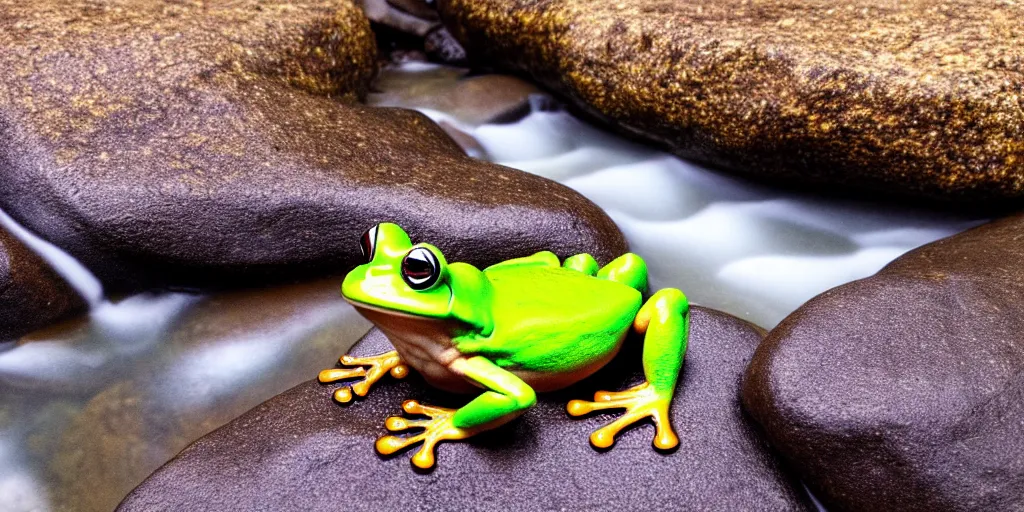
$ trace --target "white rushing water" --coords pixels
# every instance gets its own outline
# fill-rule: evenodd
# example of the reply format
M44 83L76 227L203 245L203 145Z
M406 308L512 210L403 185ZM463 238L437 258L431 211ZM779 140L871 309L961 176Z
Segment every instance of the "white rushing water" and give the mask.
M49 263L59 275L67 281L91 307L99 304L103 297L103 289L101 283L92 273L73 257L61 249L34 234L17 223L4 211L0 209L0 227L5 229Z
M206 296L167 292L138 294L114 301L105 297L99 280L70 255L29 231L0 211L0 224L50 264L91 306L88 315L79 321L28 336L30 340L0 352L0 512L41 511L69 508L66 502L51 503L56 484L50 469L66 428L78 414L88 410L102 394L123 382L133 382L139 400L154 415L189 417L200 427L209 418L230 418L276 394L316 375L316 371L329 366L370 327L339 295L335 279L265 290L240 291ZM102 450L128 450L126 457L140 449L131 436L124 437L122 447L113 439L80 448L86 460L101 456ZM167 459L184 445L167 445L155 438L146 448ZM115 474L111 486L125 485L118 477L133 483L146 475ZM116 437L119 426L95 426L95 431ZM186 429L178 443L207 432ZM139 418L140 424L159 424L167 418ZM45 438L44 449L31 448ZM113 407L100 401L99 407Z
M873 274L895 258L916 247L967 229L979 221L932 211L850 200L828 199L770 188L706 169L656 149L636 144L588 125L563 111L535 111L516 123L468 126L443 111L420 109L432 119L448 123L475 137L491 161L553 179L577 190L607 211L626 235L632 250L648 260L652 288L676 287L684 291L693 302L731 313L769 329L807 300L835 286Z

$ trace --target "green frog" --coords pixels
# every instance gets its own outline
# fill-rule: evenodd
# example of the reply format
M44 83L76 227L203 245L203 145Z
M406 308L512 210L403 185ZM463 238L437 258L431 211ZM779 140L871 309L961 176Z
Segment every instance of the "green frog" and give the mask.
M422 447L411 459L414 465L425 470L434 467L436 445L442 441L461 440L512 421L536 403L536 393L564 388L592 374L614 358L631 328L645 336L642 357L646 382L622 391L598 391L592 401L572 400L567 405L569 415L578 416L599 410L626 409L622 416L592 433L590 443L597 448L610 448L621 429L649 417L655 425L654 447L668 451L679 443L670 423L670 407L687 346L689 307L685 295L677 289L661 289L644 303L643 294L647 286L647 269L643 258L628 252L602 267L587 253L560 260L554 253L545 251L479 269L465 262L448 263L439 248L426 243L414 244L400 226L384 222L369 229L360 240L365 261L345 276L341 294L362 314L386 334L396 350L371 357L341 356L341 367L324 370L318 376L322 384L361 378L354 385L337 388L333 398L342 404L364 395L385 373L401 379L415 368L430 385L447 391L479 394L457 411L408 401L401 405L406 414L427 418L389 417L384 424L391 433L421 428L415 435L381 437L376 443L377 452L387 456L422 441Z

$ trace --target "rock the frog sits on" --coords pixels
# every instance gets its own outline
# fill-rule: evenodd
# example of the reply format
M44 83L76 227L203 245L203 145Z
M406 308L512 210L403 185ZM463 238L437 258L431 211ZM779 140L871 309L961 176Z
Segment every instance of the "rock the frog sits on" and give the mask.
M650 416L656 428L654 447L671 450L679 441L670 424L669 409L686 350L689 318L688 301L677 289L661 289L644 304L641 296L647 285L647 266L638 255L626 253L600 269L592 256L580 253L561 262L549 251L499 263L482 270L465 263L448 263L437 247L424 243L413 245L405 231L395 224L381 223L367 231L360 240L366 263L355 268L343 280L342 295L386 334L397 350L370 357L341 357L342 367L321 371L319 382L328 383L359 377L363 380L334 392L336 401L347 404L355 394L363 397L386 372L401 379L412 365L434 387L455 392L484 391L466 405L454 410L405 401L403 411L430 419L388 418L384 424L390 432L424 429L411 437L384 436L377 441L376 450L385 456L422 441L423 447L411 458L414 465L426 469L434 466L434 450L439 441L464 439L513 420L536 403L536 393L564 388L594 373L615 356L631 327L645 336L642 357L646 382L624 391L595 393L594 402L571 400L567 410L573 417L604 409L626 409L623 415L589 436L594 447L608 448L622 428Z

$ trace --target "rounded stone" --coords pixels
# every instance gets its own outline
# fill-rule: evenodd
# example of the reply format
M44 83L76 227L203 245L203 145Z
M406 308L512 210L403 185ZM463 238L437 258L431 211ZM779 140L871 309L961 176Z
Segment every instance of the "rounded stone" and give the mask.
M872 277L835 288L808 302L773 330L758 349L746 375L742 393L745 406L764 429L771 442L784 455L829 510L1018 510L1024 508L1024 321L1024 215L1004 219L928 245L904 255Z
M542 178L469 158L431 120L410 110L365 107L354 102L365 93L376 68L376 51L368 20L350 0L279 2L246 0L220 5L134 0L122 7L0 0L0 75L7 77L0 85L0 206L19 222L80 259L112 292L156 287L213 288L342 272L359 261L358 235L378 221L398 222L415 237L447 249L453 259L484 265L551 247L562 256L590 251L603 261L626 250L623 236L604 212L571 189Z
M689 352L672 411L672 420L682 442L678 450L666 455L652 449L653 426L645 425L625 431L611 451L596 451L587 444L590 433L612 418L608 413L582 419L569 418L564 407L571 398L589 398L597 388L618 389L642 382L638 339L610 366L582 384L562 392L542 395L537 405L514 422L466 442L441 444L435 471L425 474L413 470L407 452L385 459L374 453L374 439L385 434L384 421L388 416L401 414L401 403L407 399L449 407L465 403L468 398L432 390L417 374L399 382L389 377L377 384L366 398L344 407L332 402L333 387L309 381L265 403L191 445L140 485L118 508L122 511L165 509L190 510L275 510L300 508L308 510L415 510L583 510L670 509L683 505L708 509L811 510L801 491L784 474L740 409L738 395L739 378L762 334L757 328L722 313L694 308ZM359 356L391 349L384 335L374 329L351 351Z
M427 109L443 112L459 121L473 126L490 123L516 122L531 112L531 98L543 93L535 85L514 76L494 74L466 76L468 70L444 66L427 71L410 71L395 67L383 68L374 84L375 92L368 95L368 103L379 106L401 106L406 108Z

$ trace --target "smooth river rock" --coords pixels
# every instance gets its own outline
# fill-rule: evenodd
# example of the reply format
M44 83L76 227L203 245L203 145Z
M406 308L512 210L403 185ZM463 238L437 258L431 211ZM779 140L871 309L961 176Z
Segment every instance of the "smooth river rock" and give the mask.
M384 459L375 454L373 442L386 432L383 425L386 416L399 414L401 401L409 398L436 405L458 406L468 399L430 389L417 374L399 382L387 377L364 399L344 408L331 401L333 387L309 381L261 405L188 447L134 490L119 507L119 511L194 510L581 510L674 509L680 507L711 510L809 510L803 495L783 473L740 409L738 394L739 378L762 334L756 327L724 314L695 307L690 348L673 410L673 420L682 444L673 454L658 454L651 446L653 427L647 424L625 432L613 449L602 453L589 447L589 433L604 424L610 416L571 419L564 410L568 399L588 397L598 387L618 388L642 381L637 339L612 366L571 390L542 396L537 406L516 421L466 443L441 444L435 471L428 473L413 471L408 452ZM357 354L377 353L390 349L385 337L375 329L352 350Z
M563 255L591 250L603 261L626 250L621 233L602 211L574 191L542 178L469 158L439 128L422 115L407 110L364 107L354 102L365 94L376 68L376 49L367 19L351 1L239 1L213 4L136 0L101 3L0 1L0 192L0 206L24 225L74 255L99 276L111 291L155 287L211 288L343 271L359 260L358 235L379 221L403 224L416 240L428 240L446 250L449 258L483 265L549 248Z
M7 231L0 227L0 344L11 341L31 331L85 310L86 302L48 264Z
M747 372L742 394L745 406L829 510L1024 510L1024 343L1024 215L1004 219L919 248L894 261L875 276L835 288L808 302L774 329L759 348Z
M388 66L381 70L374 84L374 92L368 95L367 102L376 106L400 106L405 108L426 109L442 112L462 123L472 126L512 122L520 120L531 112L531 101L537 102L546 97L535 85L514 76L495 74L467 76L469 69L441 66L431 69L403 68L399 66Z
M815 0L721 0L716 2L567 0L439 0L441 18L479 63L522 71L570 99L585 110L625 130L666 145L681 155L772 182L783 182L841 193L853 188L872 195L894 194L976 206L1017 205L1024 196L1024 113L1020 91L1024 84L1024 29L1017 20L1024 16L1024 4L1000 0L880 3L875 1L823 2Z

